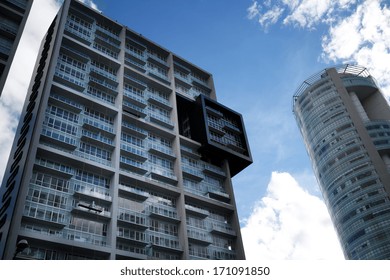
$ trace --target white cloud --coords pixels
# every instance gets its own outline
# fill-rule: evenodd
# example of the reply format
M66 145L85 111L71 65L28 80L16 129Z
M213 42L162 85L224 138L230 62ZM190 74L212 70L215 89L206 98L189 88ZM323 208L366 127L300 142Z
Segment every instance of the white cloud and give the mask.
M46 0L44 1L34 1L33 5L22 36L5 85L0 100L0 129L1 133L0 142L0 158L8 159L10 151L13 141L21 110L23 106L32 73L38 53L41 42L48 28L59 9L60 5L63 1L55 0ZM0 182L1 182L7 162L6 159L0 162ZM83 2L98 11L97 5L90 0L82 1Z
M304 190L290 174L286 173L273 172L268 187L266 196L259 201L252 213L241 230L244 242L247 260L257 260L261 259L276 260L296 259L303 260L327 259L331 260L340 259L344 259L336 234L332 225L325 205L322 200Z
M350 9L352 5L358 0L278 0L270 1L266 1L261 4L257 1L254 1L250 8L248 8L248 18L251 19L258 17L259 23L264 27L268 27L268 25L275 24L280 18L283 24L290 24L304 28L314 28L319 23L331 23L337 20L341 13ZM270 15L278 15L272 17L273 20L267 25L263 24L265 18L269 18ZM281 15L285 12L284 16Z
M350 15L331 27L328 35L323 37L322 43L323 51L322 57L332 62L355 63L367 67L369 71L375 78L378 82L384 94L390 98L390 25L390 10L388 6L382 5L380 0L371 0L364 2L357 6L355 11Z
M55 0L48 0L46 1L34 1L33 5L22 36L5 85L3 91L0 101L0 129L1 133L0 142L0 158L4 159L8 159L16 128L18 124L18 120L25 98L41 41L56 13L59 7ZM7 161L3 159L0 164L0 181L1 183Z
M96 11L101 11L98 8L97 4L93 2L95 1L92 0L77 0L85 4L86 5L87 5L93 9L98 10Z
M253 1L253 4L247 9L248 13L248 18L251 19L255 18L259 13L259 6L257 2L258 1Z
M275 24L278 21L282 14L284 10L283 8L276 6L274 6L274 7L263 14L259 16L259 22L263 27L267 29L269 25Z
M390 9L387 1L381 0L283 0L275 1L267 1L267 5L254 1L248 12L248 18L258 20L260 25L267 31L270 26L280 22L285 25L290 25L297 26L301 28L313 29L320 24L324 24L329 27L327 34L322 37L322 56L323 61L337 64L344 63L358 64L366 67L379 83L384 94L390 99L390 64L387 62L390 61Z

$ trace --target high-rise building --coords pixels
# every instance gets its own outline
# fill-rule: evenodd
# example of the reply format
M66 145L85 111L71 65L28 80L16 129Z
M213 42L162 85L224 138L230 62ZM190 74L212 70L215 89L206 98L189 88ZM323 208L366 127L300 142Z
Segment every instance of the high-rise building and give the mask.
M50 27L42 43L0 191L0 254L3 259L12 259L19 241L28 242L30 248L18 254L16 258L47 259L245 259L231 178L250 164L252 160L241 115L217 102L212 75L141 35L77 1L66 0Z
M326 204L341 244L346 259L390 259L390 108L372 76L368 72L365 67L346 65L324 70L303 82L296 92L293 99L293 111L301 132Z
M2 94L4 85L14 57L28 16L33 2L33 0L0 0L0 97Z

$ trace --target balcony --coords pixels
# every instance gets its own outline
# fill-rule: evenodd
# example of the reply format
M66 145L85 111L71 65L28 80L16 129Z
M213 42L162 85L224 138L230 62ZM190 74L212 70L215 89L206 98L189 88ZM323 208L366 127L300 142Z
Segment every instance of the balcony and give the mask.
M131 172L133 172L140 175L143 175L148 171L147 166L145 163L134 160L125 156L121 155L120 158L120 167Z
M137 230L130 229L126 228L123 228L119 227L117 233L117 237L127 242L130 242L134 244L142 246L146 246L148 243L145 232Z
M145 118L147 114L145 109L142 107L140 107L126 100L123 100L122 106L124 111L139 118Z
M373 91L379 90L375 82L371 76L366 77L360 76L345 76L341 78L345 87L348 88L360 87L365 88L363 87L370 88ZM358 90L357 88L357 92L360 92L359 88Z
M108 188L100 187L95 185L79 182L75 182L73 186L74 192L77 195L81 197L88 198L88 199L92 198L100 199L109 202L113 201L112 200L112 198L110 194L110 190Z
M110 37L110 38L115 40L117 45L120 46L120 44L121 40L119 36L119 31L118 34L114 33L113 32L109 30L104 28L105 27L98 24L95 25L96 31L97 31Z
M115 144L113 139L107 137L98 132L93 132L86 130L83 129L81 133L81 140L85 142L88 142L99 147L101 147L105 149L112 150L115 148Z
M202 172L200 171L195 167L191 166L187 164L182 163L182 167L183 175L187 176L188 177L193 180L197 181L198 182L202 181L204 178L204 176Z
M41 138L47 142L52 143L67 150L71 151L76 149L77 147L77 143L75 139L75 135L69 134L53 128L46 126L48 125L43 125L43 128L41 134Z
M130 101L134 102L134 104L142 108L145 108L147 105L147 103L143 97L138 94L133 92L130 90L125 88L123 91L123 95L128 98L130 99Z
M92 34L91 29L83 27L78 23L72 19L68 17L65 26L65 34L67 34L73 38L89 46L90 46L92 42L92 38L91 36Z
M140 63L144 65L146 64L146 57L143 51L141 52L142 51L137 52L127 47L126 46L125 52L126 50L126 53L130 55L132 57L138 60L139 62Z
M126 132L128 132L137 137L144 139L148 136L148 132L145 130L135 125L125 121L122 121L122 130Z
M177 212L176 208L171 207L164 205L156 204L152 204L154 205L148 205L147 208L147 212L151 217L155 217L168 221L177 223L181 221L180 220L177 214Z
M171 82L170 81L169 77L164 73L155 69L148 68L148 70L149 76L150 76L164 83L165 84L170 85Z
M123 141L121 141L121 146L120 144L121 149L123 152L123 154L136 160L136 161L140 161L144 162L147 160L148 156L142 148L138 146L133 145Z
M139 75L135 74L132 75L128 74L125 71L124 75L124 79L125 77L126 81L138 88L144 89L143 90L147 88L147 84L139 78Z
M190 88L192 81L189 75L186 75L178 73L174 73L174 77L182 82L184 82L187 86L187 87L189 86Z
M193 215L200 216L198 217L206 218L211 213L208 210L197 207L190 205L186 204L185 207L186 211L192 214Z
M152 165L150 165L150 169L148 175L151 179L156 180L160 182L166 183L172 185L176 185L178 181L176 176L173 171L162 168L158 166Z
M83 106L76 102L63 96L57 94L51 93L49 97L50 99L51 104L60 106L62 108L78 113L80 113L83 108Z
M221 223L211 223L211 232L214 233L215 233L229 237L234 237L237 235L236 233L231 226L232 225Z
M221 178L225 178L226 176L225 170L224 172L222 169L222 168L208 164L205 164L204 167L204 172L209 174L212 175L216 175L220 177Z
M116 96L118 93L117 89L117 85L114 85L105 81L104 79L99 79L98 77L90 76L88 82L91 86L106 92L112 95Z
M172 105L170 104L169 100L168 100L157 95L148 91L147 94L147 96L148 102L153 103L156 105L161 107L167 110L171 110L172 109Z
M113 138L116 135L114 131L113 125L111 125L105 122L98 120L97 119L90 116L84 115L83 120L82 118L83 126L83 127L90 130L99 132L106 136Z
M223 113L218 110L213 108L209 106L206 106L206 111L214 116L219 118L223 118L224 117Z
M182 154L187 156L191 156L190 157L195 159L199 159L201 158L201 154L196 150L198 149L194 149L181 145L180 148Z
M106 32L95 32L95 42L109 49L111 49L115 52L119 52L120 50L120 40L116 40L111 37L106 35ZM104 29L97 26L96 30L99 31L104 30Z
M167 117L166 116L155 113L150 112L149 111L147 120L169 129L172 130L174 127L174 125L172 121Z
M89 69L91 73L99 79L105 80L105 82L112 84L112 86L116 88L118 86L118 82L117 77L116 75L105 70L94 65L89 65Z
M80 215L87 217L91 219L101 218L109 220L111 217L111 212L103 209L105 208L95 205L94 202L90 203L84 202L79 202L78 204L74 206L71 212Z
M159 144L153 142L149 142L148 145L149 153L152 153L156 155L161 156L168 159L173 160L177 157L175 155L172 151L172 148L166 147Z
M206 89L210 90L210 88L206 80L202 79L200 79L200 78L193 75L190 76L190 77L193 84L200 86Z
M60 229L65 227L69 222L65 217L66 212L62 209L57 208L46 205L33 203L28 201L26 201L23 214L23 219L27 220L31 222L52 227L58 228Z
M141 72L145 73L146 71L146 69L145 62L141 60L141 61L131 56L130 57L126 56L125 57L125 63L126 65L135 69Z
M103 158L99 156L81 151L77 150L71 153L72 155L91 161L95 163L97 163L110 167L112 166L112 163L110 159Z
M210 251L210 253L212 257L212 259L219 260L235 260L236 258L236 253L234 250L227 248L223 248L215 246L211 246Z
M64 238L77 242L90 244L101 247L105 247L108 246L107 243L107 237L99 234L93 234L73 229L76 227L73 225L69 225L69 229L67 229L63 230L63 234Z
M142 200L143 201L150 197L149 193L135 187L127 186L120 184L118 186L119 189L125 196L134 198L138 200Z
M213 199L226 203L229 203L230 201L230 195L217 189L211 188L209 186L208 192L208 196Z
M129 226L143 229L147 229L148 227L147 220L147 216L143 213L133 211L126 209L120 208L118 209L118 213L117 220L125 224L128 224Z
M66 38L64 38L64 42L61 46L61 50L60 51L61 53L80 61L84 63L88 63L90 59L90 57L82 51L83 47L82 47L76 43L75 43L70 40ZM66 45L65 43L66 41ZM77 51L76 49L77 47Z
M56 81L63 85L81 92L85 90L86 87L85 82L83 78L76 77L69 74L64 71L63 71L57 67L55 72L54 75L54 81Z
M75 173L73 168L69 166L59 163L48 160L43 158L37 157L35 160L35 164L34 169L39 170L57 175L68 178L72 177Z
M208 245L213 243L213 241L212 237L209 232L192 226L187 225L187 233L189 241L192 242L204 245Z
M154 248L155 247L160 248L165 250L168 249L177 252L181 252L182 250L181 246L180 245L178 237L162 233L149 231L148 234L148 238Z
M167 62L167 59L165 58L160 57L156 54L151 52L148 52L147 55L147 59L152 61L155 62L156 62L162 66L166 67L170 67L169 66Z

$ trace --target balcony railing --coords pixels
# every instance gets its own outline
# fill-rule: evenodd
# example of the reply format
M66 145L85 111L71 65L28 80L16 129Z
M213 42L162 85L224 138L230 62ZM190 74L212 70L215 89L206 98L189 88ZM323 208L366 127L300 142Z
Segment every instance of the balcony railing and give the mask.
M73 185L74 192L80 194L88 196L94 198L102 199L108 201L112 201L112 198L110 194L110 190L107 188L101 187L94 185L86 183L80 182L74 182Z
M144 213L136 212L131 210L120 208L118 210L118 214L117 219L120 221L128 223L133 225L134 226L142 227L143 228L147 228L148 226L147 221L147 217Z

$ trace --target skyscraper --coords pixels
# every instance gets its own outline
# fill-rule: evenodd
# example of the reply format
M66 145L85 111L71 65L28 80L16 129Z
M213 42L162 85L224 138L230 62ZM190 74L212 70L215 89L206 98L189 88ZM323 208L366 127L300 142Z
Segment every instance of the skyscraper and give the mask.
M3 90L11 65L28 16L32 5L33 0L0 0L0 97L2 94Z
M345 258L350 259L390 259L390 139L390 108L372 76L368 72L366 68L358 66L346 65L341 67L326 69L304 81L293 96L293 111L301 132L326 204L344 252Z
M128 28L77 1L66 0L43 40L0 191L0 254L3 259L12 258L19 240L27 240L30 249L18 254L17 258L50 259L245 259L231 178L252 162L242 117L240 114L217 102L211 74Z

